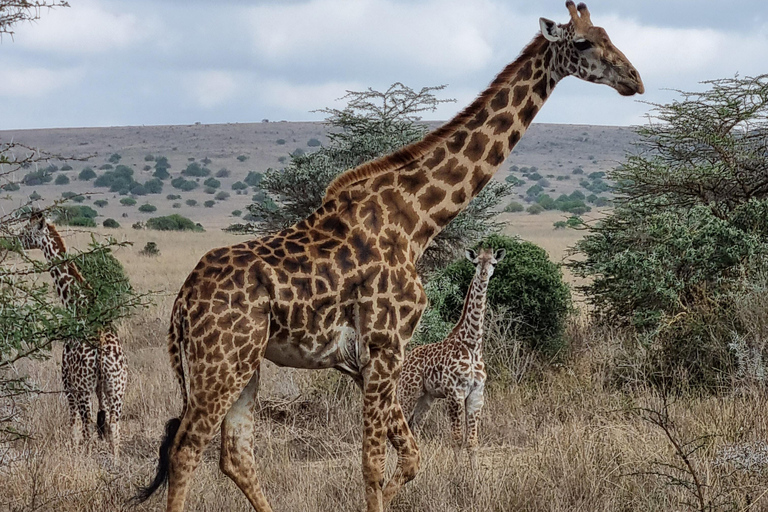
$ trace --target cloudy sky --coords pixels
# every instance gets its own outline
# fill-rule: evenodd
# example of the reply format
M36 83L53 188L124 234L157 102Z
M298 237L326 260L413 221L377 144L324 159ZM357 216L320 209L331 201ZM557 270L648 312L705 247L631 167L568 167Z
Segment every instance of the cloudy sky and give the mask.
M70 0L71 8L44 12L41 21L16 27L14 37L3 36L0 47L0 130L57 127L255 122L263 120L321 120L324 116L311 110L344 105L337 100L348 90L381 89L398 80L413 88L446 84L441 97L457 99L424 118L446 120L473 99L537 32L539 16L565 23L569 17L562 0L250 0ZM768 3L762 0L635 0L593 0L588 3L594 23L603 27L641 73L647 90L643 100L658 103L678 97L670 89L699 90L701 80L768 73ZM640 124L650 107L634 98L625 98L606 86L588 84L571 77L562 81L535 121L539 122L620 125Z

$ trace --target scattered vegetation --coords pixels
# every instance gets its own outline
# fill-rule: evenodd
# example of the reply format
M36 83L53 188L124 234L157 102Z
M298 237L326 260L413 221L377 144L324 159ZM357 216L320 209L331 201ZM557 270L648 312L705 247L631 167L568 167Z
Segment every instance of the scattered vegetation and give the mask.
M188 218L177 214L173 214L168 216L154 217L147 220L146 227L150 229L165 231L189 231L200 232L204 231L201 225L195 223Z

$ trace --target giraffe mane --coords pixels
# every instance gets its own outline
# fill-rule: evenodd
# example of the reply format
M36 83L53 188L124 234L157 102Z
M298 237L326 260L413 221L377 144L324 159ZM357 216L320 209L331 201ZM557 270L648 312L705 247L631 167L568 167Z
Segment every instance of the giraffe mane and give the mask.
M483 92L468 106L451 120L439 128L429 133L421 140L408 145L390 154L362 164L346 171L335 178L327 187L324 202L331 199L347 187L368 178L396 170L422 157L437 145L444 141L460 127L473 118L504 86L508 85L511 80L518 72L526 60L539 53L542 45L546 44L546 39L539 33L522 51L515 61L506 66Z
M67 251L63 238L61 235L52 223L46 222L47 228L57 254L64 255ZM78 283L84 283L85 281L76 264L72 261L68 261L66 265L69 269L72 276Z

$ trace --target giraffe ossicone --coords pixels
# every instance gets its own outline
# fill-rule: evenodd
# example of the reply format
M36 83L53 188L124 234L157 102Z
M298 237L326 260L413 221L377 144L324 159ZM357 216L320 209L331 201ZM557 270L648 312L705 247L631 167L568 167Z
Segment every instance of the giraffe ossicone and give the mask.
M261 361L266 358L282 366L314 369L335 368L353 377L363 392L363 475L367 511L379 512L418 471L420 454L395 395L406 346L428 302L416 270L416 263L433 238L480 192L520 139L560 79L570 75L611 86L624 95L644 92L639 74L601 28L592 26L586 7L567 2L571 20L563 26L542 22L547 35L538 34L473 103L442 127L428 134L423 140L341 174L328 187L321 206L307 218L278 233L207 252L184 282L173 305L168 341L171 363L183 393L181 416L168 421L155 479L136 496L140 502L168 482L167 512L181 512L202 453L217 431L221 431L220 469L237 484L257 512L271 510L258 481L252 444L256 429L253 416ZM387 438L399 454L394 476L384 485Z
M99 329L97 340L69 339L64 343L62 357L62 380L70 411L70 422L73 430L79 418L81 423L82 441L88 441L91 436L91 397L93 393L97 394L99 408L97 413L96 426L98 434L108 442L114 460L118 460L120 440L120 420L127 381L127 364L120 339L111 328ZM67 252L63 239L53 224L49 223L41 212L33 212L18 236L24 250L40 249L51 266L50 271L57 294L64 306L75 312L79 309L86 307L87 298L84 292L88 285L74 262L66 260Z

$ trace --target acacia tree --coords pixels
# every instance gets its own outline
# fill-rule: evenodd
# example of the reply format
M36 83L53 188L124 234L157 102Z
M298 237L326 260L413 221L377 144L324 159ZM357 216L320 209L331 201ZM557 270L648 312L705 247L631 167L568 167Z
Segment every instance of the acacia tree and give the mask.
M360 92L349 91L345 97L347 104L343 109L320 109L329 116L326 121L330 129L329 144L314 152L301 155L291 154L291 163L284 169L268 169L258 186L264 198L248 207L254 222L229 226L229 230L263 235L277 231L305 218L320 206L328 184L338 175L365 162L390 153L410 143L420 140L428 132L428 127L420 122L420 113L434 110L440 103L453 100L438 100L433 93L443 90L445 86L425 87L417 92L398 82L382 92L370 89ZM494 221L495 208L512 189L507 184L491 181L466 209L441 231L426 250L421 262L426 270L451 261L461 249L500 229L500 224Z
M45 0L40 1L36 0L32 1L26 0L0 0L0 34L6 34L13 35L13 26L23 22L34 21L40 18L42 11L58 7L69 7L69 3L62 0L55 0L51 1Z
M598 316L609 321L627 324L651 337L668 369L684 366L689 375L713 383L708 379L727 374L734 362L728 343L749 328L735 316L733 306L740 289L761 277L768 252L768 75L707 81L703 92L680 92L682 99L665 105L656 105L649 123L640 129L639 150L608 175L616 182L615 210L608 217L588 228L588 233L573 249L583 257L569 263L575 274L590 279L582 288Z

